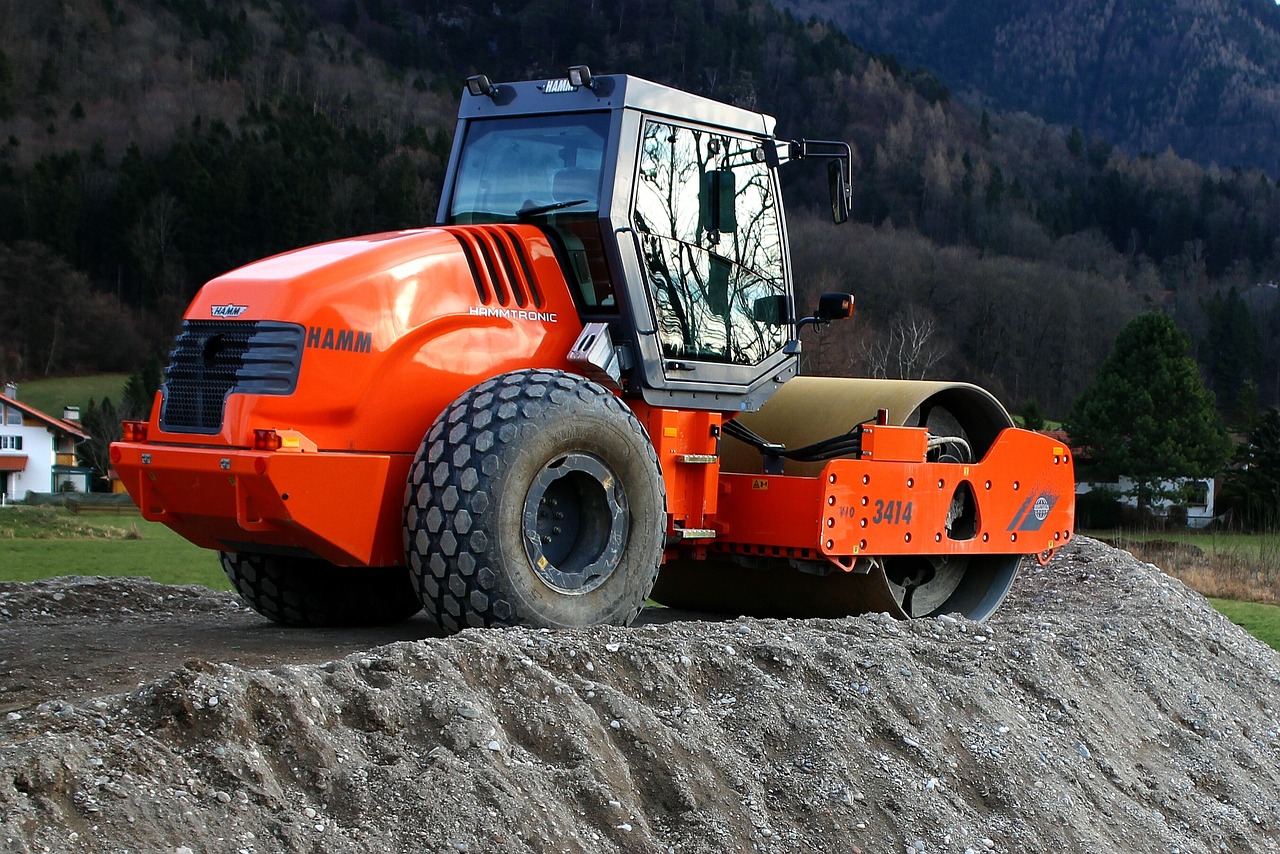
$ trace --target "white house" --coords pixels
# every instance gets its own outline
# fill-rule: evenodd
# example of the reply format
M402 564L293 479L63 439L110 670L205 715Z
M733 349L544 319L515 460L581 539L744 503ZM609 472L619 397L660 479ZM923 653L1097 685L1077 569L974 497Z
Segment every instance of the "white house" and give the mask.
M1167 517L1174 506L1184 506L1186 510L1186 523L1188 528L1204 528L1214 521L1215 482L1213 478L1178 478L1156 482L1156 488L1167 496L1153 499L1148 508L1152 515L1159 517ZM1105 483L1077 482L1076 495L1082 495L1097 489L1106 489L1114 493L1120 502L1131 507L1138 507L1135 482L1130 477L1121 477L1116 481Z
M51 416L17 400L17 387L9 382L0 396L0 501L20 499L28 492L45 493L74 489L81 492L89 490L92 469L76 466L75 445L90 438L78 422L79 414L77 407L67 407L62 418Z

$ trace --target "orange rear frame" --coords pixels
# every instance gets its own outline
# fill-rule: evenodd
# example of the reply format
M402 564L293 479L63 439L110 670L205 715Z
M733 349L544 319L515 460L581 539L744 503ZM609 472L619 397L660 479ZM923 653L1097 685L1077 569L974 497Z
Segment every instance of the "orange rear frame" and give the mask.
M717 510L711 525L717 533L711 549L735 553L829 560L848 571L859 556L994 554L1035 554L1053 551L1071 540L1074 514L1074 474L1067 448L1047 436L1011 427L1002 431L983 460L973 464L913 462L897 459L837 459L828 463L818 477L721 473ZM956 490L966 483L977 518L948 532L948 520ZM924 429L876 427L879 432L893 431L896 448L924 448ZM1040 472L1035 482L1024 479L1027 471Z

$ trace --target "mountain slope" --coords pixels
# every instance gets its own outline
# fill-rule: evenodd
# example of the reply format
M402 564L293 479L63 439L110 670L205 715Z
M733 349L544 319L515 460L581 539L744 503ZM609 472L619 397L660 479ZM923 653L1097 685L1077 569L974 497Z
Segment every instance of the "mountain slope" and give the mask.
M859 292L859 323L813 347L814 369L836 374L917 375L920 369L879 364L900 323L922 320L936 329L927 374L982 383L1016 409L1031 399L1057 416L1066 413L1125 321L1144 306L1173 305L1185 327L1207 329L1201 305L1233 284L1242 292L1280 269L1280 188L1262 174L1201 168L1176 156L1127 157L1104 140L1063 132L1028 114L972 109L932 76L871 55L830 25L803 21L763 0L594 0L457 0L431 7L405 0L103 0L91 5L32 0L0 5L0 244L29 264L0 266L0 303L39 306L46 317L62 317L50 300L55 261L85 273L86 286L125 304L161 354L185 303L203 281L230 268L285 249L352 234L423 225L432 221L462 79L480 71L499 81L560 74L572 63L637 75L778 116L781 135L849 140L854 148L855 218L868 226L832 235L805 222L825 197L821 170L800 164L784 171L800 303L810 306L823 289ZM0 313L0 376L18 378L75 367L54 354L53 326ZM987 0L965 18L944 2L934 18L894 18L956 41L998 6ZM1280 389L1280 336L1249 368L1260 389ZM1054 345L1053 324L1081 320L1068 345Z
M1178 153L1206 164L1262 168L1274 176L1280 173L1280 9L1270 0L1068 0L1056 4L982 0L903 0L892 5L869 0L779 0L798 14L832 18L857 42L934 70L954 89L1005 110L1026 110L1055 123L1083 128L1086 136L1110 139L1132 153L1159 152L1171 145Z

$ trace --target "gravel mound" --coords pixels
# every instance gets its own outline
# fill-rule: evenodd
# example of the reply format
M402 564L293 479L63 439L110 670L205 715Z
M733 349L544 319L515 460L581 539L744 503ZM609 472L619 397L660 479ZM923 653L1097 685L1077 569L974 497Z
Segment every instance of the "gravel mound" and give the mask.
M240 610L243 605L235 599L196 585L178 586L149 583L149 579L89 577L70 576L25 583L0 582L0 621L6 622L16 619L33 622L81 617L109 617L113 619L139 614L177 617L182 614Z
M1280 659L1175 580L1121 552L1081 537L1047 568L1026 568L1004 610L986 625L950 618L902 623L877 615L832 621L651 621L638 628L571 631L487 630L383 645L324 663L255 668L200 656L118 694L60 694L0 717L0 846L10 851L323 852L725 852L1179 852L1280 850ZM43 599L89 595L83 579L3 587L14 624ZM128 593L127 601L187 593L115 579L91 594ZM199 616L165 604L169 621ZM190 596L232 607L221 593Z

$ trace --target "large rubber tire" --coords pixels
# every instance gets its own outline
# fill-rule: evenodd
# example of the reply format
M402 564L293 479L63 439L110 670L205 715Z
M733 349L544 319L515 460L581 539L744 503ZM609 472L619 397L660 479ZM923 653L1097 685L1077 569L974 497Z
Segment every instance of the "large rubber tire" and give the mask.
M220 552L222 568L242 599L256 612L281 625L301 627L323 627L388 625L401 622L419 611L421 606L408 572L404 567L340 567L322 560L247 553Z
M586 378L554 370L523 370L495 377L464 392L442 413L424 439L410 473L405 502L405 541L407 561L426 612L447 632L469 627L521 625L564 627L630 623L640 612L656 578L666 534L665 491L655 451L642 425L612 392Z

